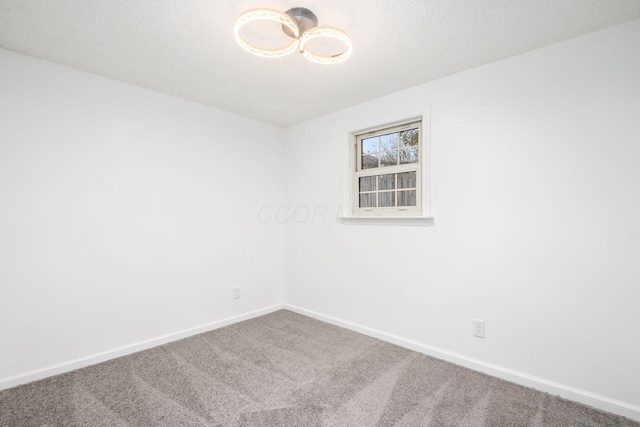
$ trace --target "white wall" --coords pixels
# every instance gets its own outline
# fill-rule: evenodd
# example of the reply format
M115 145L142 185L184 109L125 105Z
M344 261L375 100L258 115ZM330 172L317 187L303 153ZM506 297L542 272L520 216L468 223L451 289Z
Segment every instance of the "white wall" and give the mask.
M640 20L469 71L288 128L282 129L132 86L0 50L0 386L16 376L281 303L341 319L505 370L512 370L630 408L640 416L640 308L640 78ZM372 119L414 110L431 104L433 227L353 226L335 222L342 199L343 130ZM487 321L487 339L471 337L471 318ZM243 285L243 298L231 301L231 286ZM262 206L284 206L278 219Z
M282 302L284 237L281 225L258 222L259 207L283 201L283 129L144 89L0 50L0 385L12 377L241 314ZM233 302L231 287L241 284L243 297Z
M632 408L624 414L640 416L640 217L640 20L462 73L287 128L288 202L291 207L307 206L327 209L327 216L286 223L286 302L290 305L417 342L468 359L514 371L587 395ZM342 168L344 131L372 118L397 115L431 104L432 180L433 227L405 227L339 224L335 220L342 198ZM471 318L486 319L486 340L472 337Z

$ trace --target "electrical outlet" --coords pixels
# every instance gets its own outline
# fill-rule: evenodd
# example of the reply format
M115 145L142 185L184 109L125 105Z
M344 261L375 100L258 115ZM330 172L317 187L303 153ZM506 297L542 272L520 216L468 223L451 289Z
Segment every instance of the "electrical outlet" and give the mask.
M240 288L239 286L233 288L233 299L240 299L241 295Z
M481 338L485 338L485 320L473 319L473 336Z

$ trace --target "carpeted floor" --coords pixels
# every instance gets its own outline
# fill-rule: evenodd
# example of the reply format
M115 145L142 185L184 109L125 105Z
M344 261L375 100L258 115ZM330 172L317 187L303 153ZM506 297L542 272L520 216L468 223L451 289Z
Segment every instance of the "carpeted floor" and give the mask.
M90 367L0 392L0 425L13 427L94 426L356 426L616 426L640 427L639 423L526 388L284 310L275 313Z

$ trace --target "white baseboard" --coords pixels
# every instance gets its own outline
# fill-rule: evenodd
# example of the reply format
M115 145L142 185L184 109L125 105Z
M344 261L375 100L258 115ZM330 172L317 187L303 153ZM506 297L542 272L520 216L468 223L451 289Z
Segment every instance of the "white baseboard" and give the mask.
M203 325L183 330L133 344L120 347L107 351L40 369L7 378L0 379L0 390L6 389L23 384L68 372L87 366L95 364L144 350L191 336L210 331L242 321L268 314L284 308L282 303L272 306L231 317Z
M0 379L0 390L6 389L113 359L198 334L210 331L242 321L265 315L284 308L291 311L376 338L475 370L518 384L536 389L606 411L624 416L640 422L640 406L635 405L516 371L407 339L347 321L288 304L279 304L214 322L125 346L11 377Z
M285 309L385 341L406 348L478 371L521 385L559 396L566 399L582 403L605 411L624 416L640 422L640 406L635 405L544 379L478 360L459 354L420 343L364 326L309 310L289 304L284 304Z

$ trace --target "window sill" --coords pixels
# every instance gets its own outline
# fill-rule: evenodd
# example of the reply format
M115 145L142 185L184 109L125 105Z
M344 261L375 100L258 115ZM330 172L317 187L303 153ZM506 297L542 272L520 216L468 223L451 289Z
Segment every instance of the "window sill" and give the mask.
M347 225L372 225L395 226L434 226L434 217L339 217L337 222Z

